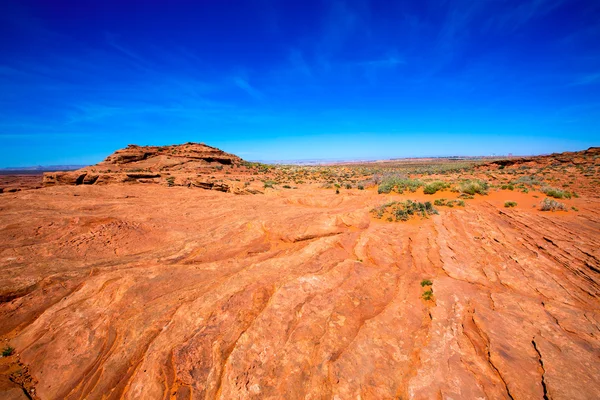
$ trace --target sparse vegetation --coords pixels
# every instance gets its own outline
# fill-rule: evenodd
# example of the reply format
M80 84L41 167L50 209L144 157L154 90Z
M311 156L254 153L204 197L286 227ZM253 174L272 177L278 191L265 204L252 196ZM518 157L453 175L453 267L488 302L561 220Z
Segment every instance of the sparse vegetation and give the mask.
M424 203L416 201L407 200L403 202L394 201L373 209L370 212L380 219L386 218L389 221L407 221L411 216L418 215L424 218L433 214L438 214L437 210L432 206L431 202L426 202Z
M426 291L422 294L423 299L427 301L431 300L433 295L433 291L434 290L430 289Z
M487 195L489 186L487 182L477 179L472 179L470 180L466 180L462 182L456 187L456 191L470 195L480 194L481 195Z
M441 181L435 181L426 184L423 189L424 194L434 194L438 191L446 189L450 186L448 183Z
M381 182L378 188L378 193L390 193L391 191L395 191L400 194L407 190L414 192L424 184L420 180L407 178L400 175L389 175L382 178Z
M564 203L559 202L553 199L547 198L545 198L542 202L540 206L540 210L543 211L568 211L568 210Z
M425 280L422 280L420 284L421 284L422 287L429 286L433 285L432 284L432 281L428 279L423 279Z
M508 201L504 203L504 207L509 208L517 206L517 203L513 201Z
M564 198L569 199L573 196L570 192L555 188L551 187L544 187L541 189L541 193L542 192L548 196L553 198L562 199Z
M166 180L168 186L170 187L174 186L175 182L175 177L167 177Z
M10 346L6 346L2 351L2 355L3 357L7 357L11 356L14 352L15 349L14 348Z
M456 205L457 206L464 207L466 203L462 200L448 200L444 198L440 198L442 199L437 199L434 201L434 205L437 206L444 206L452 208Z

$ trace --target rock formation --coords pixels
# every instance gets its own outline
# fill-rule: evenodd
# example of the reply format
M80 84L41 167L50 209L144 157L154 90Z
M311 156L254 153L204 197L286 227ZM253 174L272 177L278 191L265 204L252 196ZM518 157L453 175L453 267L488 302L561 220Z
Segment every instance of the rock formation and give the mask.
M162 146L144 146L130 145L124 149L119 150L109 156L101 163L74 171L45 173L43 179L43 186L68 185L98 185L116 183L159 183L170 186L178 185L245 194L256 192L256 190L241 190L230 182L222 182L218 183L207 179L207 174L223 175L221 171L224 166L233 167L244 170L244 160L238 157L211 146L195 143L187 143L182 145Z

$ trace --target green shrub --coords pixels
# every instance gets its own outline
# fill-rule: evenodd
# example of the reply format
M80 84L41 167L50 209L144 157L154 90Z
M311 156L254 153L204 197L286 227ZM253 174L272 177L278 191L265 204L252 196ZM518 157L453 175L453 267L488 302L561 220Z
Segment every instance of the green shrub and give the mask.
M364 186L361 184L360 184L356 187L360 190L364 190Z
M422 287L429 286L433 285L432 284L432 281L427 279L423 279L425 280L422 280L420 284L421 284Z
M406 178L400 175L387 175L382 178L378 188L378 193L389 193L393 190L401 194L405 190L409 190L410 192L414 192L424 184L419 180Z
M461 207L465 207L465 202L462 200L447 200L444 198L440 198L442 199L437 199L434 201L434 205L437 206L444 206L452 208L456 205Z
M504 207L508 208L513 207L514 207L518 204L516 202L512 201L507 201L506 203L505 201Z
M264 181L264 186L265 190L267 188L274 188L274 186L276 183L277 182L270 180L266 180L268 181Z
M428 183L424 186L423 190L424 194L434 194L438 191L448 188L450 186L448 183L441 181L433 181L435 182Z
M283 185L282 187L285 189L291 189L291 186L289 185Z
M10 346L6 346L2 351L2 355L3 357L7 357L11 356L14 352L14 348Z
M487 195L487 191L489 187L488 183L482 180L474 179L472 180L467 180L459 184L457 188L458 192L465 193L470 195L474 195L477 193L483 195Z
M549 187L545 187L541 189L543 193L550 197L561 199L565 198L570 199L572 196L570 192L555 188Z
M174 186L175 182L175 177L167 177L166 180L168 186L170 187Z
M382 219L388 213L388 220L403 221L407 221L411 216L418 215L425 217L432 214L438 214L437 210L432 205L429 201L423 203L421 202L407 200L403 202L394 201L375 208L371 212L378 218Z
M431 299L433 295L433 291L431 289L426 291L422 294L423 299L427 301Z

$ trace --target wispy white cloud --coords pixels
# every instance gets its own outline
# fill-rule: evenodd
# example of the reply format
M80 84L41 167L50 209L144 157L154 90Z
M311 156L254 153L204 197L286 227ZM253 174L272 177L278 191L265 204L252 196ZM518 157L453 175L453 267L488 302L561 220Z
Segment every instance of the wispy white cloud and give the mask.
M262 93L251 85L247 80L239 76L233 77L233 81L236 86L244 91L249 95L254 98L260 100L264 97Z
M572 82L570 86L591 85L596 84L600 84L600 73L591 73L593 74L588 74L580 77L573 82Z
M294 70L308 77L313 77L312 71L305 59L303 53L299 50L294 48L290 50L289 56L288 58L291 65Z
M396 55L392 54L387 57L383 58L357 62L356 64L361 66L379 68L385 68L394 67L400 65L406 64L406 61L402 58Z
M140 62L145 63L145 59L137 54L131 50L125 47L118 42L118 35L112 33L106 32L105 34L106 42L112 47L117 50L121 53L127 56Z
M510 31L514 31L531 20L541 17L553 11L568 1L569 0L524 0L517 6L505 12L488 17L487 26L489 28L505 32Z

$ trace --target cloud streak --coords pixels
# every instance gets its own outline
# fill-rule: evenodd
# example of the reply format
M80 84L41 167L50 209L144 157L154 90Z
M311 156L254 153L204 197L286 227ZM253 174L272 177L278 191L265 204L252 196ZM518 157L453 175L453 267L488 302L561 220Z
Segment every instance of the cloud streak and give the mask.
M265 97L264 96L261 92L252 86L247 80L243 78L238 76L233 78L233 81L236 86L241 89L250 96L257 100L261 100Z

